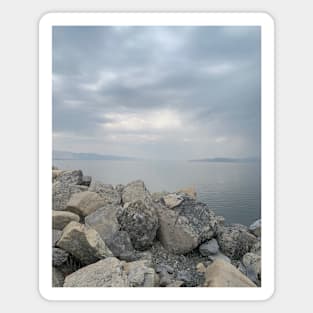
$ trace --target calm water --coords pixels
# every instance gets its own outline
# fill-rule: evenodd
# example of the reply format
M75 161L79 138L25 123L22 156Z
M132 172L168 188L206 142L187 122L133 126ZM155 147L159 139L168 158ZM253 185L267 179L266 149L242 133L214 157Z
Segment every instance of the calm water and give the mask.
M261 200L260 197L260 163L245 163L241 164L231 163L214 163L178 161L124 161L88 160L56 160L52 163L61 169L81 169L85 175L90 175L95 180L114 185L119 184L126 184L131 181L138 179L143 180L148 188L151 192L162 191L174 191L178 189L190 186L194 186L197 192L199 201L206 203L218 214L224 216L227 223L239 223L248 225L260 217Z

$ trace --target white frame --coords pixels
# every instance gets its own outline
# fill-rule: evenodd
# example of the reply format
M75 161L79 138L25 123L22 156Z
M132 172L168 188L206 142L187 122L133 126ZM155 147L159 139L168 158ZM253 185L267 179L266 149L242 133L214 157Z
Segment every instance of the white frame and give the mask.
M203 13L48 13L41 18L39 24L39 291L42 297L48 300L175 300L181 301L192 300L266 300L274 294L274 204L274 84L274 20L266 13ZM51 178L52 158L52 27L58 25L101 25L105 26L112 25L175 26L220 25L261 26L262 49L262 105L261 112L262 138L261 142L262 154L262 166L261 173L262 187L261 191L262 235L262 286L258 288L128 288L99 288L58 288L52 287L51 253L51 228L52 186Z

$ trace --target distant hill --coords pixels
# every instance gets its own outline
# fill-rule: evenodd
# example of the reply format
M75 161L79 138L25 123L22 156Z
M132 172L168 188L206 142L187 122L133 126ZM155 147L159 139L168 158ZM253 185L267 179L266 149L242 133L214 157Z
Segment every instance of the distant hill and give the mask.
M261 161L257 158L233 158L219 157L215 157L217 158L212 158L200 159L188 160L191 162L204 162L221 163L253 163Z
M112 155L104 155L92 153L74 153L72 152L55 150L54 152L53 150L53 159L56 160L134 160L137 158Z

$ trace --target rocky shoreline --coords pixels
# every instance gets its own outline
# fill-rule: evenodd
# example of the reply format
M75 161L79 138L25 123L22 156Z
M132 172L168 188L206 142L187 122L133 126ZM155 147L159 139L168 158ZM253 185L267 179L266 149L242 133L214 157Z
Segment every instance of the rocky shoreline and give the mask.
M172 193L164 192L150 194L143 181L137 180L125 185L114 186L92 181L91 177L83 175L82 170L64 171L53 167L52 172L53 191L52 220L52 265L53 287L256 287L261 286L261 219L248 227L240 224L225 225L223 217L217 215L205 204L197 202L195 189L189 188Z

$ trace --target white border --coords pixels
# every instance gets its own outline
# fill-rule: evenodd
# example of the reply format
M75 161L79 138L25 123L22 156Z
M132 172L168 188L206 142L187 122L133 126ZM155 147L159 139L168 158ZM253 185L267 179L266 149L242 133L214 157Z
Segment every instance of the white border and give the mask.
M39 292L44 299L51 300L174 300L180 301L193 300L266 300L274 294L274 142L274 22L271 16L265 13L206 13L49 13L41 18L39 25ZM261 121L262 129L262 191L261 195L262 207L262 287L256 288L106 288L104 292L102 288L52 288L51 251L51 226L52 186L51 179L52 157L52 27L57 25L146 25L189 26L212 25L222 25L261 26L262 34L262 107Z

